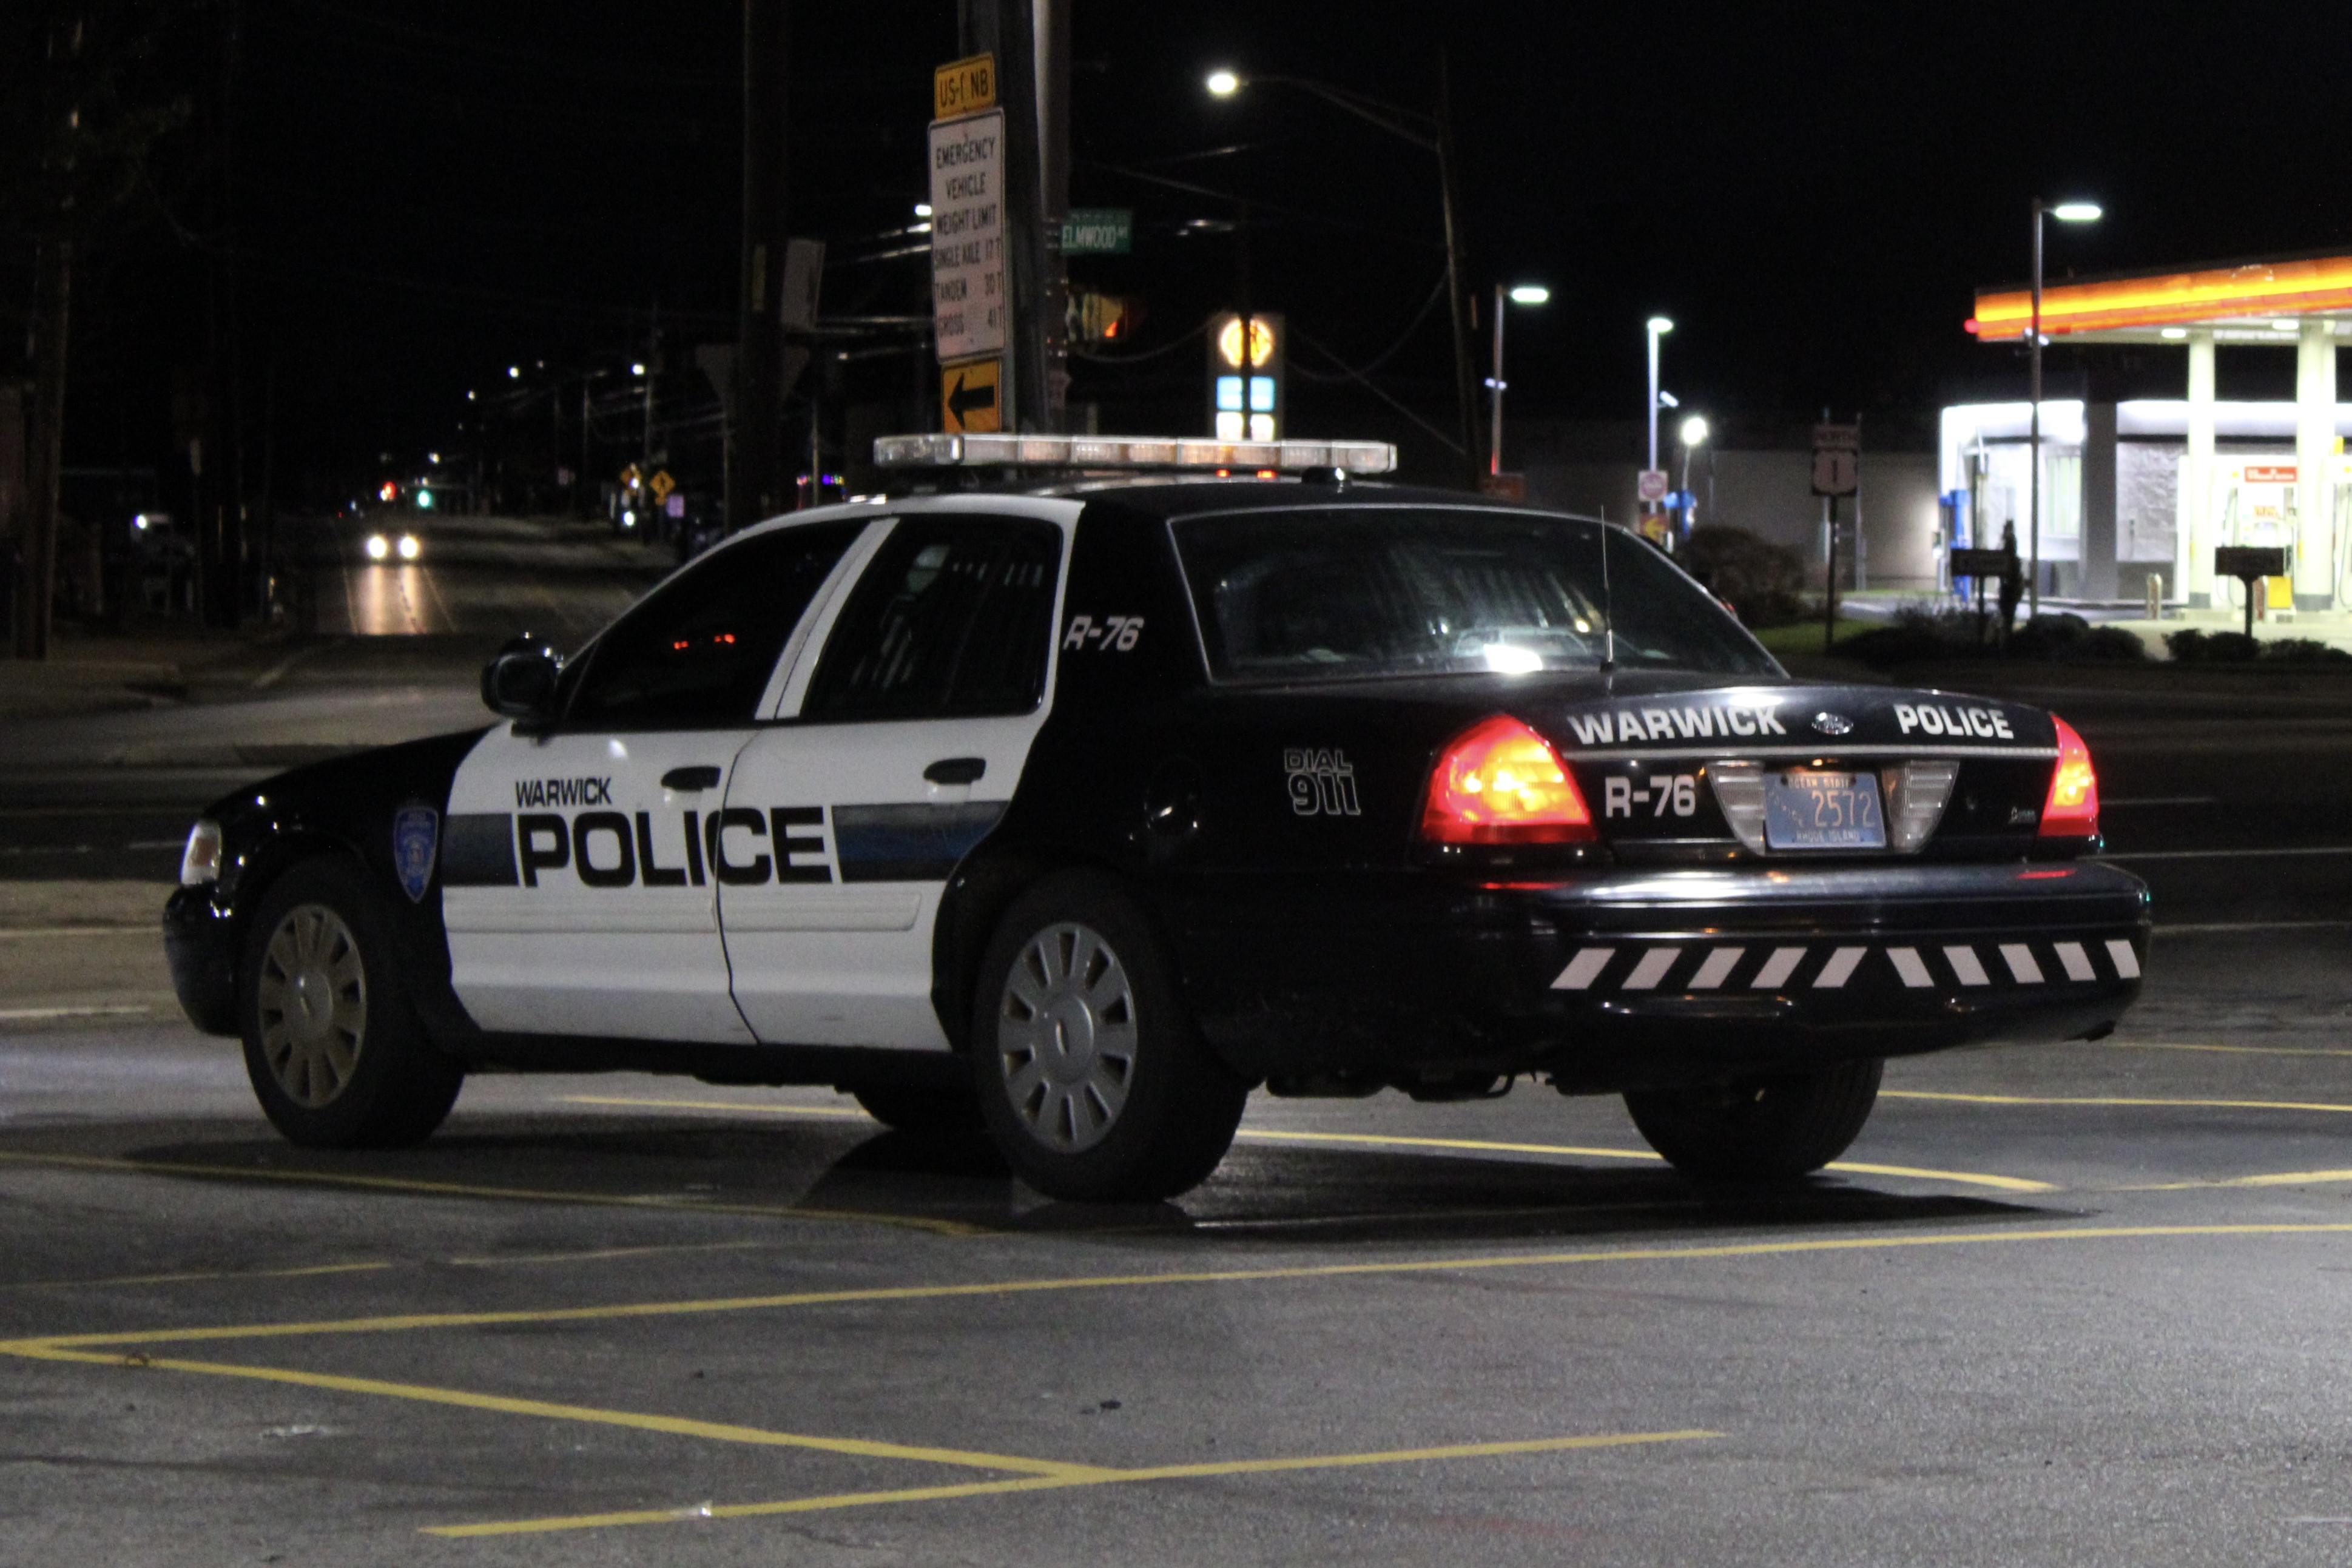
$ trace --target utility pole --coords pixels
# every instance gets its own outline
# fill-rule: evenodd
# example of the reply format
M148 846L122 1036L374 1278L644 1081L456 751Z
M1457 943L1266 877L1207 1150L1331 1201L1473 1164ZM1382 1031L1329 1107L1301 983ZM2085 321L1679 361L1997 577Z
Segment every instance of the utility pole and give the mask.
M972 0L971 49L993 56L1005 122L1005 229L1013 316L1004 378L1013 390L1012 404L1020 430L1055 434L1063 428L1067 381L1067 277L1061 245L1061 224L1067 212L1069 0Z
M1475 436L1475 377L1472 366L1470 306L1464 284L1465 263L1455 179L1448 55L1441 50L1436 132L1446 254L1447 287L1450 304L1456 385L1459 438L1469 485L1475 489L1481 480Z
M734 405L737 426L730 447L733 460L726 488L726 528L731 533L784 509L782 427L783 338L780 310L788 225L787 198L789 0L744 0L742 210Z
M30 445L26 455L27 503L20 531L15 653L19 659L42 660L48 658L56 570L56 553L73 251L67 202L47 212L37 244L31 332L34 377ZM79 122L78 93L64 85L78 78L85 22L74 15L53 21L47 42L50 128Z

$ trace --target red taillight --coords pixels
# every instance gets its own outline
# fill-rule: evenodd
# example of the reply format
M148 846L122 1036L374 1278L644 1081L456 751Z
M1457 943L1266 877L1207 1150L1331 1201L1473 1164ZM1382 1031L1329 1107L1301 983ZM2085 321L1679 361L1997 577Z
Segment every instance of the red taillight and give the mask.
M2059 754L2053 772L2039 830L2040 836L2095 836L2098 831L2098 801L2096 776L2087 747L2072 727L2053 716Z
M1445 843L1534 843L1591 841L1597 837L1591 814L1574 781L1555 750L1534 729L1513 718L1496 715L1462 734L1446 747L1431 778L1422 826L1424 839Z

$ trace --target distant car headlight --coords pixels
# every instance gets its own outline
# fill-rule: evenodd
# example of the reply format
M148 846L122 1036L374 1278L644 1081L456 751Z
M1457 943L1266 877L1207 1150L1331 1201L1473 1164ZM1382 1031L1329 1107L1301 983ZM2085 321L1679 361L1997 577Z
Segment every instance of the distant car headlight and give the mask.
M397 552L403 560L413 561L418 559L421 552L421 546L418 538L413 534L403 534L397 541Z
M197 886L215 883L219 879L223 852L222 831L218 823L209 820L199 820L191 830L185 845L179 880L184 886Z
M369 537L365 543L365 550L370 559L380 561L386 559L390 552L390 543L386 538L379 533Z

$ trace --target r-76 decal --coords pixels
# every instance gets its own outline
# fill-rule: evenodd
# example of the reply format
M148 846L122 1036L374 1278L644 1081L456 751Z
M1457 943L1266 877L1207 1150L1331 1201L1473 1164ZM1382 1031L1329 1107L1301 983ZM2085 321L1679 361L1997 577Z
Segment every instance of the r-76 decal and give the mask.
M1142 616L1118 615L1105 617L1099 624L1088 614L1073 614L1062 644L1063 651L1104 651L1129 652L1135 648L1145 622Z

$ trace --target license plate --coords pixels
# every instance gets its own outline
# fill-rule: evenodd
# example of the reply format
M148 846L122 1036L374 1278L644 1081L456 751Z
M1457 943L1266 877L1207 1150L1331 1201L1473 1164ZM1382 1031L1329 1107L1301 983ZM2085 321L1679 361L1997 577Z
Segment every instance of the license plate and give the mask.
M1793 850L1881 849L1885 846L1885 831L1876 778L1874 774L1791 770L1765 774L1766 838L1768 848Z

